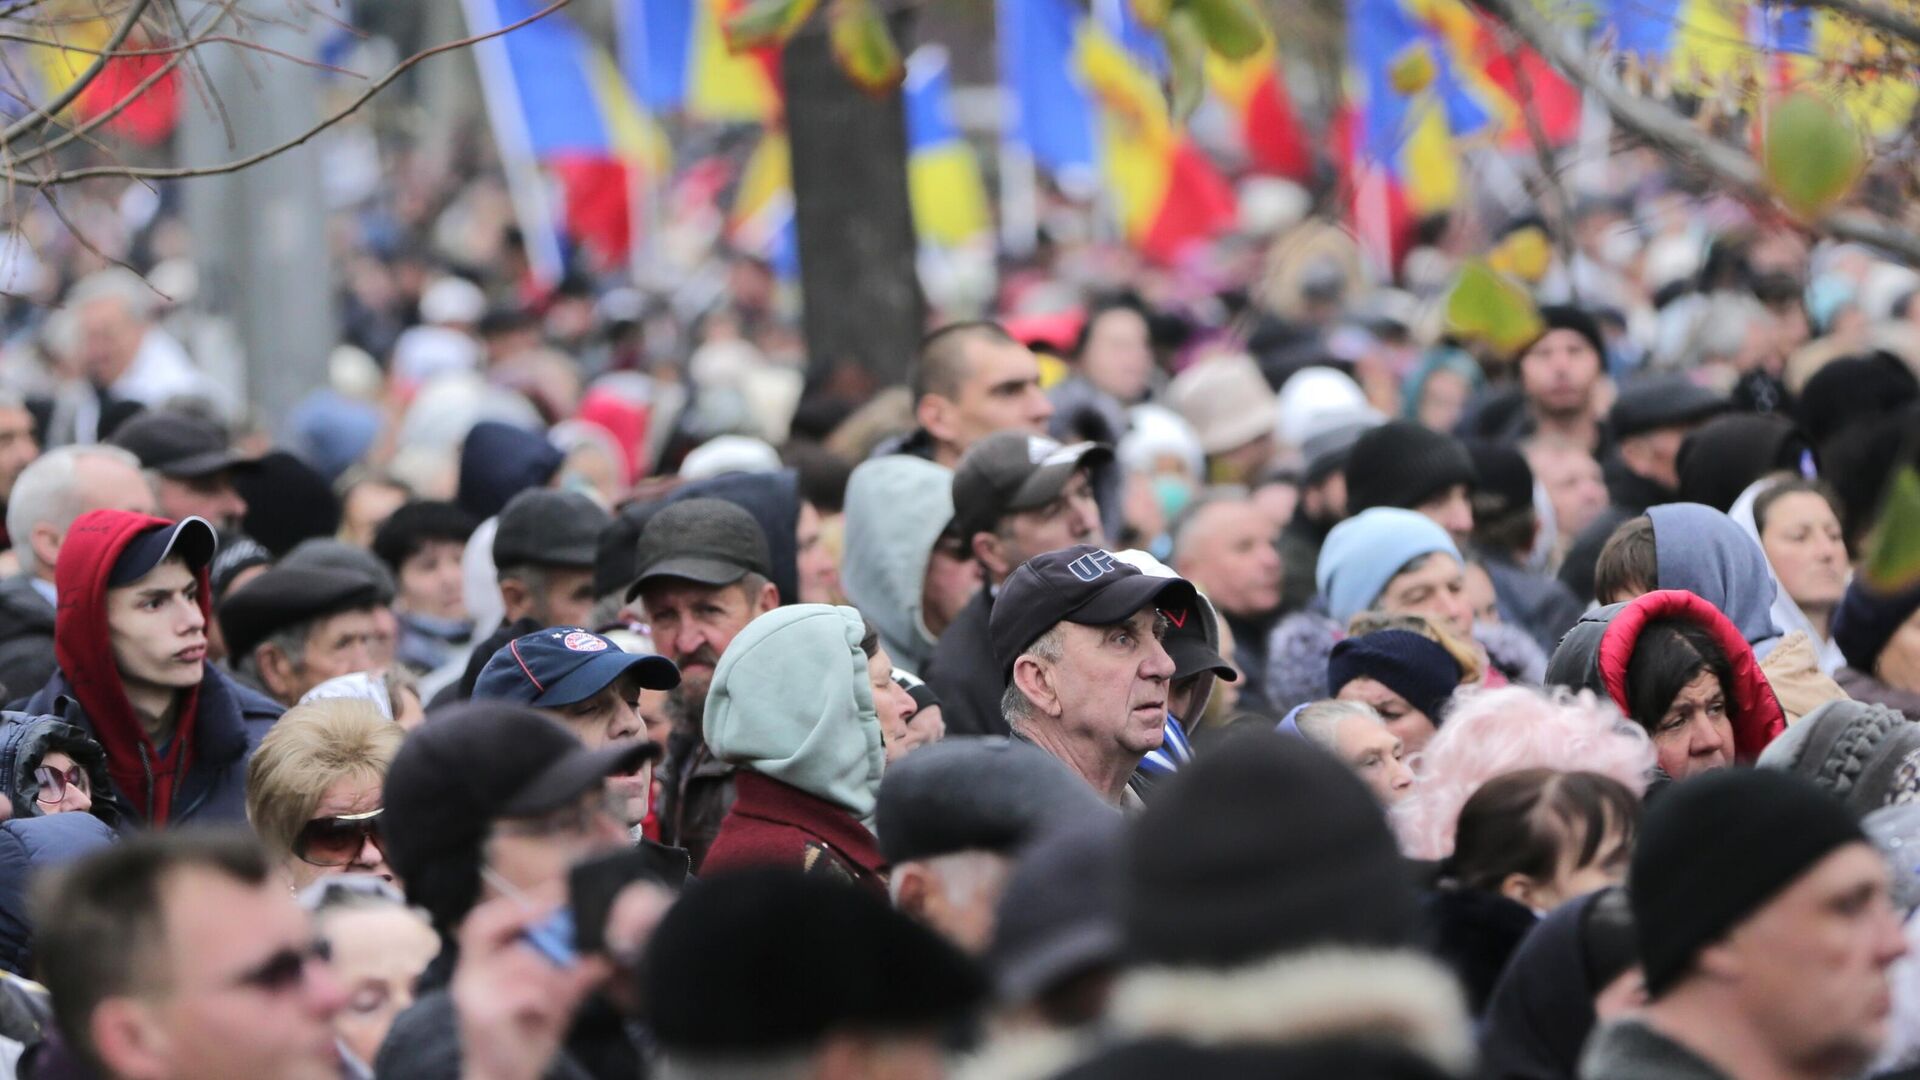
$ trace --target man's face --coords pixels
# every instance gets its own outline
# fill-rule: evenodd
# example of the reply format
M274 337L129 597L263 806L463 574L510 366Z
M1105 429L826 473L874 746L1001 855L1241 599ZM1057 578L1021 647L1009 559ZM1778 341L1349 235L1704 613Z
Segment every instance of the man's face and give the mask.
M450 540L430 540L400 565L398 576L398 597L395 608L405 613L455 620L466 618L466 611L462 587L461 560L465 544Z
M1413 508L1448 531L1457 544L1464 544L1471 539L1473 523L1472 509L1467 487L1462 484L1455 484L1436 494Z
M1280 603L1282 564L1275 543L1276 526L1270 518L1249 501L1211 504L1201 511L1201 518L1189 524L1187 550L1183 551L1177 568L1222 611L1236 616L1257 617L1272 612Z
M134 583L107 591L107 610L111 647L122 679L127 683L159 688L182 689L200 684L207 647L206 619L198 603L200 582L182 560L171 558Z
M1464 570L1460 562L1446 552L1435 552L1393 577L1373 606L1390 614L1415 614L1424 616L1448 628L1463 638L1471 637L1474 612L1466 595Z
M101 298L83 306L78 310L79 356L83 373L96 381L110 383L123 375L138 351L146 330L145 324L129 310L125 303L115 298Z
M1546 334L1521 356L1519 367L1524 395L1533 409L1546 416L1571 418L1583 415L1591 408L1592 392L1603 370L1602 358L1583 335L1569 329L1553 329Z
M1090 329L1086 347L1079 361L1081 373L1092 384L1126 404L1140 400L1147 391L1153 364L1147 321L1137 312L1123 307L1103 312Z
M1064 653L1055 668L1055 687L1061 698L1062 714L1059 721L1069 736L1104 748L1117 757L1142 755L1162 745L1174 663L1163 648L1164 618L1149 607L1136 613L1123 624L1101 627L1063 623Z
M802 501L796 526L796 562L799 596L801 603L835 603L839 596L838 568L832 550L823 540L821 515L811 503Z
M18 475L38 456L39 447L34 435L32 416L26 409L0 409L0 499L9 498Z
M591 568L563 567L550 567L545 570L546 586L538 600L535 618L550 626L589 626L596 599L593 590L593 572Z
M740 585L713 586L668 579L647 584L641 596L656 647L680 668L682 682L676 691L685 719L697 728L716 664L732 640L752 619L773 606L762 597L751 600Z
M1000 531L1001 549L1008 573L1035 556L1079 544L1102 546L1106 543L1098 507L1088 475L1084 469L1076 472L1062 489L1060 496L1043 507L1009 514L1002 519Z
M955 540L943 536L933 546L924 576L922 594L922 620L928 632L937 638L943 633L981 585L982 575L978 562L968 556Z
M593 695L576 703L548 710L550 714L565 724L572 733L591 749L599 749L619 740L637 737L645 733L637 708L640 691L637 680L630 672Z
M338 676L375 669L374 645L377 629L374 612L369 608L338 613L319 620L311 629L303 656L305 661L297 666L297 691L289 696L295 701L322 682Z
M1700 963L1710 972L1736 980L1736 995L1754 1030L1768 1033L1771 1053L1784 1074L1841 1076L1858 1074L1871 1064L1885 1038L1891 1005L1887 968L1907 951L1899 920L1889 898L1889 872L1883 859L1867 844L1857 842L1832 852L1739 926Z
M178 521L190 516L198 516L224 529L237 529L247 509L247 503L234 486L230 472L222 471L201 477L178 479L161 476L157 482L157 499L161 515Z
M338 1080L340 1065L331 1024L347 998L328 964L311 957L313 936L308 921L284 888L271 881L253 886L208 869L181 869L162 885L161 909L165 938L158 953L164 972L156 988L136 1000L144 1031L138 1059L108 1062L119 1075L185 1080L192 1077L272 1077L278 1080Z
M1019 430L1043 436L1054 409L1041 388L1039 363L1030 350L1020 345L976 339L966 345L967 376L945 408L936 437L950 444L956 457L981 438L1000 431Z
M1529 455L1530 466L1546 491L1551 503L1559 533L1568 537L1577 536L1607 507L1609 498L1600 466L1590 453L1569 446L1539 449Z

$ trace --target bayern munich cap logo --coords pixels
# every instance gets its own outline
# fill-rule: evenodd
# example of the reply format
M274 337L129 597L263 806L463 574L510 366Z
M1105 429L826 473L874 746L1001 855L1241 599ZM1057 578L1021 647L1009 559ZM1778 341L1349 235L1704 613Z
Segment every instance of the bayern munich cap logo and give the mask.
M606 650L608 646L606 641L599 636L583 631L574 631L567 634L564 638L562 644L569 650L577 652L597 652Z

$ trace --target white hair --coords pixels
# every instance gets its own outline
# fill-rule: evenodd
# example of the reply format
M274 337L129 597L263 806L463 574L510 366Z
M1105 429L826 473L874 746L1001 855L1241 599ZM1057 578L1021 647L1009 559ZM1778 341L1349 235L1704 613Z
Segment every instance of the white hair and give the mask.
M74 310L101 299L114 299L124 304L129 315L144 320L150 316L155 306L157 295L149 284L138 275L122 267L111 267L92 274L78 282L67 296L66 308Z
M1295 725L1307 740L1330 752L1336 752L1337 732L1341 721L1359 716L1384 725L1383 720L1373 706L1360 702L1332 699L1314 702L1303 707L1294 717Z
M1008 857L992 851L969 849L900 863L889 877L889 897L897 908L904 875L900 871L907 866L919 866L935 880L949 906L956 908L971 908L983 902L994 903L1004 887L1013 865Z
M16 480L6 511L6 524L21 571L31 576L38 566L31 545L32 531L37 524L48 523L64 533L76 518L86 511L86 493L79 488L75 478L80 461L88 457L99 457L117 461L138 472L141 466L136 456L126 450L112 445L71 445L48 451L25 468Z

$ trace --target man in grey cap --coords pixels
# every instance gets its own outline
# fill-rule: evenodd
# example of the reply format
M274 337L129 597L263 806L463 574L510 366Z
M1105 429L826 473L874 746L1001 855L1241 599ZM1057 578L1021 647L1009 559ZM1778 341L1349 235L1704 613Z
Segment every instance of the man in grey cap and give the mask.
M643 528L637 545L636 578L627 591L629 603L637 600L647 616L655 647L678 667L682 681L669 697L673 726L661 778L663 786L659 818L662 842L688 850L697 870L733 801L731 768L715 760L708 751L701 731L708 690L722 654L751 620L780 606L766 536L750 512L722 499L697 498L671 504L657 512Z
M1019 850L1046 832L1093 818L1114 818L1115 814L1057 759L1031 745L1004 737L959 738L928 746L890 766L881 782L875 814L880 850L890 865L889 890L896 907L924 922L966 953L980 956L994 933L996 907Z
M529 617L543 626L588 626L594 604L593 573L598 535L613 520L610 513L579 492L532 489L515 496L500 513L492 549L504 611L503 624Z
M929 670L921 673L941 699L949 734L1008 734L999 703L1004 680L994 667L987 625L1000 587L1019 565L1039 554L1076 544L1106 544L1091 473L1114 459L1109 448L1092 442L1067 446L1043 437L1010 430L982 438L961 458L953 478L953 522L948 540L957 554L977 560L986 584L950 623L936 644Z
M152 483L162 516L180 520L197 515L226 529L237 529L248 505L235 486L233 473L254 463L233 449L219 424L185 413L160 410L142 414L120 426L111 442L131 452L140 460Z
M378 605L375 586L365 578L345 570L297 567L273 567L229 594L219 606L218 616L235 674L287 707L295 705L306 692L328 679L369 669L373 666L372 643L377 630L373 609Z

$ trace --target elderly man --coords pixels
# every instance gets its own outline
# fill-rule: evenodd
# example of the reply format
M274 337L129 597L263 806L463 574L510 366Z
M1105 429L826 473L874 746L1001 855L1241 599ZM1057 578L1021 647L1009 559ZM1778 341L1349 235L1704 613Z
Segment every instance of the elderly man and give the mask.
M992 937L998 903L1020 851L1043 834L1091 819L1118 819L1078 778L1053 757L1019 741L1000 737L954 739L926 748L888 768L880 786L875 814L880 850L890 866L889 889L896 907L920 920L969 955L982 955Z
M233 393L198 367L179 342L152 321L156 292L133 272L115 266L81 280L65 299L76 332L75 359L90 385L99 389L61 427L70 427L71 440L84 443L98 440L103 416L110 416L115 406L138 405L154 409L173 400L192 399L208 403L224 414L232 414Z
M1004 432L983 438L963 457L953 478L951 535L958 552L978 563L985 584L952 620L934 648L930 670L921 673L941 699L948 730L954 734L1008 734L999 704L1004 678L994 665L988 625L1001 585L1016 568L1034 556L1076 544L1104 544L1106 540L1094 491L1093 472L1114 460L1111 450L1094 442L1064 446L1050 439L1017 432Z
M7 505L7 524L20 574L0 581L0 683L9 699L32 693L47 682L54 672L55 566L67 531L77 516L103 508L150 515L155 510L155 499L134 455L113 446L65 446L48 452L20 473Z
M1264 691L1267 642L1281 606L1283 568L1273 521L1248 498L1218 497L1202 501L1184 515L1175 530L1171 562L1175 571L1189 580L1211 601L1230 628L1248 682L1240 691L1242 708L1268 712ZM1309 568L1294 568L1297 573L1312 575ZM1196 717L1180 717L1191 724Z
M232 449L224 432L215 423L183 413L162 411L146 413L122 425L114 434L113 443L135 454L151 480L162 515L179 520L196 515L229 530L237 529L248 505L235 486L233 473L253 463Z
M214 832L155 832L137 835L78 864L43 897L35 916L40 977L50 991L68 1062L106 1080L180 1080L216 1076L271 1078L275 1080L334 1080L342 1074L330 1021L347 1003L348 993L317 950L311 926L250 834Z
M378 587L364 576L340 568L274 567L230 593L221 603L217 614L235 674L287 707L297 704L310 689L332 678L373 668L373 644L379 628L374 611L378 605Z
M1633 855L1628 882L1648 1002L1645 1008L1593 1035L1579 1073L1586 1080L1719 1080L1737 1077L1839 1078L1861 1075L1871 1066L1888 1031L1889 967L1907 951L1886 864L1841 803L1809 781L1775 770L1738 768L1683 782L1652 806Z
M949 324L931 332L922 341L913 379L914 411L919 428L893 451L923 457L952 469L975 442L995 432L1014 431L1044 435L1054 410L1040 384L1040 367L1032 352L994 322L974 321Z
M663 790L659 816L662 842L687 849L697 870L733 800L732 770L708 753L702 726L710 686L723 654L750 621L780 606L766 536L752 514L728 501L701 498L675 503L659 511L642 530L637 547L637 577L626 594L644 609L656 647L680 670L681 682L669 698L675 723L662 773Z
M545 626L574 626L587 624L594 608L593 571L598 535L613 520L609 513L588 497L577 492L534 489L517 494L501 512L492 547L506 624L528 617Z
M1115 807L1138 804L1128 785L1144 755L1162 746L1175 664L1161 642L1169 622L1182 623L1197 616L1198 596L1184 579L1149 576L1101 548L1079 545L1033 558L1008 578L989 624L996 663L1006 682L1002 709L1013 732L1057 757Z

